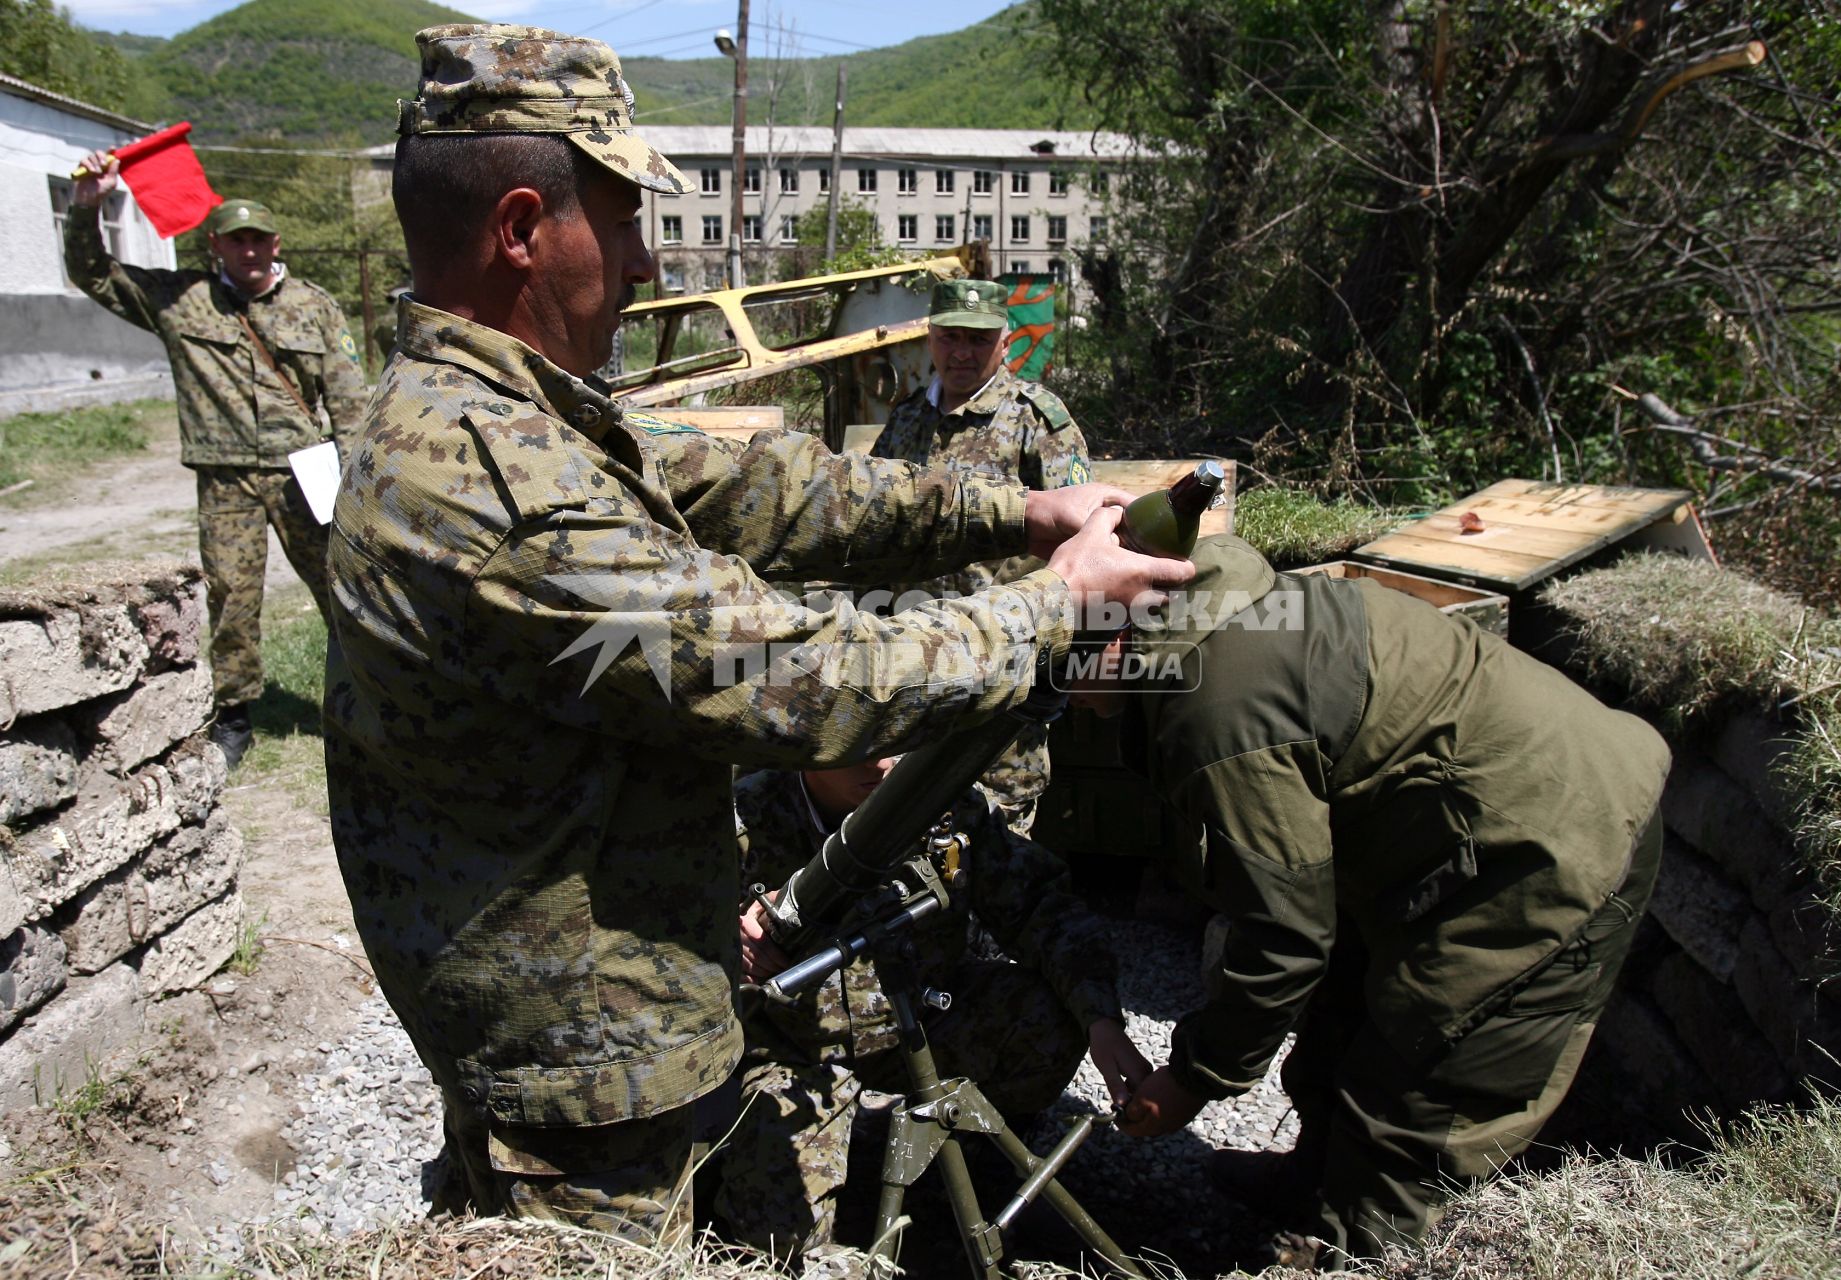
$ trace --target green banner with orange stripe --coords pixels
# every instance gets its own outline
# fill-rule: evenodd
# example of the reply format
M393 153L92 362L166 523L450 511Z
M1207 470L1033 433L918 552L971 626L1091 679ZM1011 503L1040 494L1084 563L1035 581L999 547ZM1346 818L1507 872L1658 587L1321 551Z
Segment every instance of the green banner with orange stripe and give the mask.
M998 278L1007 290L1006 304L1011 332L1010 343L1006 355L1006 363L1011 372L1022 378L1040 382L1053 362L1056 282L1052 276L1005 274Z

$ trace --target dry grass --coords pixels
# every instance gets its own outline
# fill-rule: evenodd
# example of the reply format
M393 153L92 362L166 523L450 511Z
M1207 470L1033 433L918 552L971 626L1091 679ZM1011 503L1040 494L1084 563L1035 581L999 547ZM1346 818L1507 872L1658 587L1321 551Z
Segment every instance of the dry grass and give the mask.
M1681 1169L1660 1161L1574 1156L1555 1172L1500 1179L1457 1201L1421 1252L1391 1257L1379 1273L1397 1280L1719 1280L1729 1277L1821 1277L1841 1275L1841 1103L1820 1098L1804 1109L1763 1109L1748 1115L1710 1139L1704 1160ZM69 1167L0 1186L0 1276L30 1280L78 1275L105 1280L146 1277L249 1278L287 1277L291 1280L420 1280L424 1277L571 1280L755 1280L779 1274L765 1257L700 1238L684 1249L662 1251L565 1228L497 1220L412 1222L336 1240L309 1236L291 1223L244 1229L245 1253L236 1263L214 1263L177 1244L157 1217L121 1208L96 1170ZM861 1255L844 1255L807 1271L810 1277L851 1275ZM1072 1275L1054 1267L1029 1266L1031 1280ZM1296 1274L1273 1269L1264 1280ZM1163 1280L1183 1279L1159 1268Z
M1299 567L1339 558L1401 523L1407 513L1387 508L1370 507L1342 497L1329 503L1301 490L1267 487L1241 493L1236 497L1234 532L1280 568Z
M1741 575L1703 563L1654 554L1636 554L1606 569L1580 574L1547 587L1542 598L1565 614L1589 673L1628 691L1632 699L1678 729L1703 719L1717 709L1743 705L1778 711L1793 725L1790 750L1778 765L1778 774L1797 802L1799 818L1795 839L1803 858L1828 887L1831 905L1841 913L1841 622Z

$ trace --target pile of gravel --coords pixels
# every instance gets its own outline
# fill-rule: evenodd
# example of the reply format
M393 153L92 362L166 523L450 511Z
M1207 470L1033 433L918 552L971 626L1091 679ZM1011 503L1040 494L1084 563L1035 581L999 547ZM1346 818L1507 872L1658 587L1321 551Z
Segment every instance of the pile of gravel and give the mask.
M362 1004L354 1030L341 1042L318 1044L321 1067L303 1076L295 1116L282 1135L297 1153L297 1166L275 1189L277 1216L300 1220L309 1232L339 1236L428 1212L424 1168L441 1150L440 1096L393 1013L379 996ZM1221 1206L1205 1175L1205 1161L1216 1148L1283 1149L1295 1139L1296 1123L1273 1077L1232 1103L1211 1103L1186 1131L1153 1141L1129 1139L1108 1128L1097 1131L1069 1167L1063 1179L1105 1224L1133 1222L1140 1236L1206 1250L1218 1231ZM1202 1001L1198 972L1200 944L1193 930L1120 921L1106 926L1121 963L1121 989L1132 1037L1153 1064L1166 1061L1174 1020ZM1030 1137L1036 1150L1045 1150L1062 1124L1077 1115L1109 1111L1110 1098L1097 1071L1085 1060L1065 1095ZM238 1232L220 1233L219 1242L236 1252Z

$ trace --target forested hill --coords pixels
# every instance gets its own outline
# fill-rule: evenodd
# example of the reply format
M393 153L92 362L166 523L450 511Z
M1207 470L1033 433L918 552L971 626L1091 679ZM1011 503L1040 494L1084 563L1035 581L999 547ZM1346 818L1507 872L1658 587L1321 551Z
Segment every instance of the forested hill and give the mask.
M127 56L131 89L121 105L154 120L190 119L202 141L383 142L392 137L396 102L416 81L414 31L436 23L472 20L466 14L423 0L251 0L168 41L126 35L101 37ZM1017 32L1031 12L1023 5L961 31L837 57L792 57L812 44L791 33L756 32L751 40L750 121L829 125L838 64L849 72L847 121L859 125L1079 128L1093 125L1094 113ZM675 61L639 56L622 59L637 96L641 123L709 124L729 121L732 64L724 57ZM593 31L619 49L618 24Z

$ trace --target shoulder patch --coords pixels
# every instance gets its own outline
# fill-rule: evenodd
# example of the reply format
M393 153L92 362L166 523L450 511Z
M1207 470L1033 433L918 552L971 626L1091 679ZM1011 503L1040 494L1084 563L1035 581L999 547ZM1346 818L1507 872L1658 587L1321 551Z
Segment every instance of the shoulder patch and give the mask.
M1059 430L1073 423L1072 416L1057 396L1040 383L1021 381L1022 392L1041 415L1050 430Z
M348 331L341 330L339 338L339 349L355 363L359 361L359 353L354 340Z
M1085 459L1077 456L1070 461L1066 485L1076 485L1088 483L1092 480L1092 473L1089 465Z
M635 411L622 411L622 419L625 423L638 428L651 435L694 434L705 434L698 428L689 424L672 422L647 413Z

